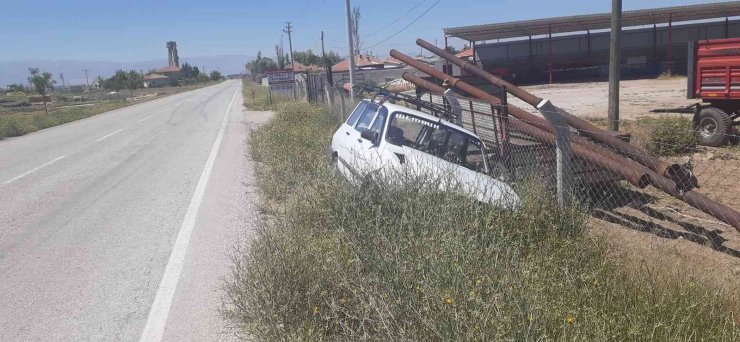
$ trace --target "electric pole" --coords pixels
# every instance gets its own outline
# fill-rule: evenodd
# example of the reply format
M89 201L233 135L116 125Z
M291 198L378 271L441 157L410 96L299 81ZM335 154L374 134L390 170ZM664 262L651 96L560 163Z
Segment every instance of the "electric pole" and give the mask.
M291 65L291 69L293 69L293 59L292 40L291 35L292 31L291 22L285 22L286 24L286 28L282 31L288 34L289 41L290 61Z
M620 39L622 24L622 0L612 0L611 30L610 41L609 83L608 125L609 131L619 131L619 94L620 72Z
M329 63L326 58L326 56L324 44L324 31L321 31L322 56L322 58L326 72L326 78L328 83L332 85L333 78L331 72L331 67Z
M66 82L65 84L64 74L62 73L60 73L59 76L61 80L63 85L61 86L64 88L66 88Z
M352 21L350 9L350 0L345 0L346 6L347 27L348 31L349 71L350 95L350 99L354 102L354 88L353 90L354 82L355 57L354 53L353 34Z

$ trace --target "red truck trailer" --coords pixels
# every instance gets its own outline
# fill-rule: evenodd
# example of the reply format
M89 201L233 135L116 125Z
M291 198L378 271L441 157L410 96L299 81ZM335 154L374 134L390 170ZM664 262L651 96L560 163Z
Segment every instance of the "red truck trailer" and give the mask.
M730 38L728 39L704 40L689 43L687 74L687 98L692 99L698 99L703 102L693 105L694 123L704 144L710 146L719 146L725 144L732 135L736 134L734 126L739 125L738 118L740 110L740 38Z

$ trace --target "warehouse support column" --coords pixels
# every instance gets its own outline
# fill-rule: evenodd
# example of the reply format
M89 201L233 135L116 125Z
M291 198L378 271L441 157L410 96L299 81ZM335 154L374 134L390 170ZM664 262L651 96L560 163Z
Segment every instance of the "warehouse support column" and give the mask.
M672 15L669 14L668 31L668 68L667 70L668 76L672 76L673 58L673 42L672 21Z
M724 38L729 38L729 18L727 17L725 18L724 33Z
M548 25L548 69L549 83L551 84L553 83L552 52L552 32L551 27L552 26Z
M619 93L620 71L620 45L622 6L622 0L612 0L611 30L610 39L609 83L608 125L609 131L619 131Z

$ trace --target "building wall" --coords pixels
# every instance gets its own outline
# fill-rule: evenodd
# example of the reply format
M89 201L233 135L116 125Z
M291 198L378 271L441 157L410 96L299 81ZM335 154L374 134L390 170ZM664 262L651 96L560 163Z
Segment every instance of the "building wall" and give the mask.
M554 82L580 78L607 78L610 31L596 33L552 37L552 61L554 72ZM476 45L477 58L482 62L485 69L490 70L499 67L505 67L512 73L514 81L522 83L547 81L548 76L547 67L550 44L548 38L541 38L513 41ZM624 30L621 39L621 60L625 76L657 75L666 70L668 62L668 26ZM727 22L715 22L674 25L672 35L673 71L677 73L685 73L688 54L688 41L734 37L740 37L740 19Z
M392 69L359 70L355 72L356 82L368 81L377 84L400 78L404 72L410 70L403 68L396 68ZM349 74L346 70L345 72L333 72L333 80L335 83L341 81L349 81Z

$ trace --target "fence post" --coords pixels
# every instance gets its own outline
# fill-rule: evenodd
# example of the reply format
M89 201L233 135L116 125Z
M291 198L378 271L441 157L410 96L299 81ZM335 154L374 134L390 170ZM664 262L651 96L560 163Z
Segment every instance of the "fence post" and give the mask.
M272 94L271 89L268 90L269 98L269 103L271 107L273 103L272 100Z
M255 106L256 104L255 92L254 90L250 91L252 92L252 98L253 100L252 105Z
M339 116L340 120L339 121L340 123L344 121L345 109L344 97L340 90L339 92L340 104L340 111Z
M558 203L563 207L570 205L571 201L570 197L572 176L570 142L569 137L570 131L568 126L555 106L548 99L543 99L537 106L537 108L547 120L553 129L556 137L556 151L557 191Z

